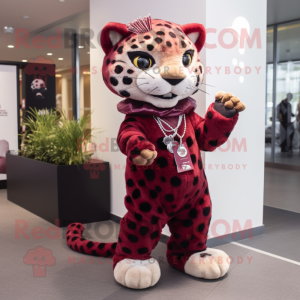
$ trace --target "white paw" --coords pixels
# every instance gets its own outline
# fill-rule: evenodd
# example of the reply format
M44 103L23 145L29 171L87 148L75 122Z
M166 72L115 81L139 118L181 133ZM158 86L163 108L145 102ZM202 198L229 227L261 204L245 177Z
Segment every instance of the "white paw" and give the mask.
M225 275L229 269L230 263L230 259L228 255L224 251L212 248L208 248L204 251L196 253L189 257L189 258L185 264L184 269L186 273L193 276L198 278L209 279L216 279L221 277Z
M117 263L117 264L114 270L114 276L117 282L129 288L136 289L142 289L147 288L153 286L157 283L159 279L161 274L159 265L157 261L153 258L147 260L139 260L125 259Z

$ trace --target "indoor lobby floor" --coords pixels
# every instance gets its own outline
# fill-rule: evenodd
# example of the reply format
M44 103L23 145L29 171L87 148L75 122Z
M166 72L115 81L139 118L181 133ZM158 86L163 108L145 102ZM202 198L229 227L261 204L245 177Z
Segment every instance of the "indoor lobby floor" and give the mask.
M66 229L59 229L59 237L52 240L49 232L51 224L7 200L6 195L6 190L0 190L0 231L2 240L0 262L0 299L11 300L20 299L24 300L77 299L102 300L162 299L233 300L280 300L284 299L293 300L300 299L300 257L299 253L300 245L300 221L299 214L272 208L265 207L264 220L266 229L264 234L250 239L220 246L219 248L227 252L232 257L233 262L227 275L223 279L210 281L196 279L171 268L166 261L166 245L159 242L152 255L159 261L161 269L161 278L156 286L145 290L131 290L120 285L114 280L111 259L93 257L74 252L68 248L64 238ZM23 260L28 251L39 246L49 249L55 259L55 264L46 268L45 277L33 277L33 265L25 264ZM117 241L119 225L110 221L97 223L89 224L84 237L100 241L108 242Z

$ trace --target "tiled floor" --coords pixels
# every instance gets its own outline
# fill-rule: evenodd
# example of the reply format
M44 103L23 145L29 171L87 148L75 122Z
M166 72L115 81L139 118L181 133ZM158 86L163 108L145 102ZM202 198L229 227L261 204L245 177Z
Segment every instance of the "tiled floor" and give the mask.
M211 281L199 280L177 271L169 266L166 261L166 245L160 242L153 252L153 256L159 261L161 269L161 279L155 287L145 290L130 290L116 283L113 277L111 259L92 257L74 252L68 248L64 239L64 229L57 231L58 238L53 239L49 234L51 224L6 200L6 190L0 190L0 231L2 240L1 244L0 267L0 299L7 300L23 299L34 300L87 299L92 300L111 299L115 300L150 299L169 299L242 300L246 299L265 300L296 300L300 299L300 265L288 262L232 244L227 244L219 247L228 253L234 259L228 274L224 279ZM288 254L292 259L300 261L296 254L299 249L299 243L291 244L295 238L290 235L283 236L293 226L299 228L299 213L294 217L280 215L280 211L275 211L272 218L272 212L267 207L265 211L266 219L266 233L250 241L254 243L256 239L261 239L259 244L251 244L246 240L241 243L259 248L265 239L270 239L268 246L262 246L263 250L271 252L275 249L274 245L286 243L287 251L281 250L280 255ZM33 277L33 266L25 264L23 260L28 251L39 246L50 249L56 261L54 265L46 267L46 277ZM116 240L119 228L118 224L110 222L92 223L86 232L86 237L107 242ZM287 217L291 220L285 226L278 225ZM272 235L272 231L279 233L277 241ZM54 229L51 234L55 234Z

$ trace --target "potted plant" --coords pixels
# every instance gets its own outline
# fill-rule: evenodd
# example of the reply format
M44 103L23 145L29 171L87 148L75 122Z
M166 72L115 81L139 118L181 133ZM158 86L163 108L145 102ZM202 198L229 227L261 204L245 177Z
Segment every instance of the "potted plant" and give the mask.
M22 135L22 143L19 155L7 154L7 191L8 199L35 214L60 227L66 226L73 222L81 222L86 223L106 220L110 220L110 186L109 163L91 158L93 152L85 151L90 139L92 131L87 129L90 115L81 117L78 121L74 120L68 120L63 113L55 110L40 110L32 109L25 120L26 130Z

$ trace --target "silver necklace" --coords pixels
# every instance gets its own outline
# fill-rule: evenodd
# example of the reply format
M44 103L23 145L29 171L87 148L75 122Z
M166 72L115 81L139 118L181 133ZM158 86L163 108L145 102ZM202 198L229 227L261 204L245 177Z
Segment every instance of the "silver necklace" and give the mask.
M166 145L169 152L173 153L173 147L175 144L174 137L177 135L180 139L180 144L177 150L178 155L181 157L185 157L187 154L187 150L182 142L182 140L185 134L186 130L186 120L185 115L180 115L179 118L176 128L172 128L172 126L163 120L158 117L153 117L156 121L161 130L165 136L163 140L164 144ZM184 120L184 131L182 135L178 135L178 130L181 124L182 120L182 117ZM167 129L163 127L162 122L167 125L170 129L170 130ZM171 132L173 131L174 133L168 136L165 132Z

